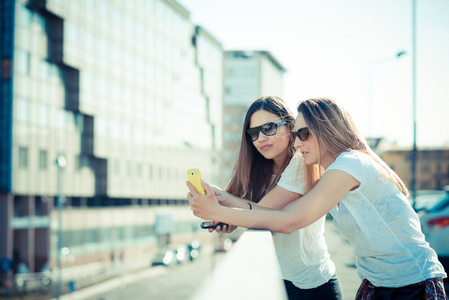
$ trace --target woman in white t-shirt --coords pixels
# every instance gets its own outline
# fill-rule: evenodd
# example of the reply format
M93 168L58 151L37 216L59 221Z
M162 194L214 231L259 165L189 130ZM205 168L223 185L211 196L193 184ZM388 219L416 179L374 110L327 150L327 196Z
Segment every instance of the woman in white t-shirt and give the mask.
M312 189L299 199L280 210L257 207L253 210L238 210L220 205L207 183L203 182L207 195L201 196L188 186L193 195L191 203L193 213L197 216L248 228L268 229L275 232L289 233L309 225L330 212L334 219L334 224L353 246L358 274L362 282L355 299L447 299L442 279L447 276L435 252L424 239L418 217L407 200L408 191L401 179L371 150L356 128L354 123L348 113L332 99L320 98L306 100L300 103L294 131L295 147L302 155L306 165L313 168L307 168L306 179L319 178ZM276 198L276 192L273 188L266 196Z
M276 209L281 209L304 194L306 189L304 181L303 164L300 156L296 156L289 166L294 151L291 133L295 119L283 100L278 97L262 97L253 102L247 112L244 122L239 156L226 192L219 191L223 194L234 195L235 197L228 196L222 204L229 206L251 209L260 206ZM335 265L330 259L324 237L324 228L325 216L303 229L297 230L289 234L273 233L273 240L289 300L310 299L331 299L335 300L342 299L339 281L335 273ZM276 199L263 196L272 190L280 190L284 197ZM291 176L284 176L283 184L290 189L282 189L277 184L281 175L287 173ZM215 230L229 233L234 229L227 226L219 227Z

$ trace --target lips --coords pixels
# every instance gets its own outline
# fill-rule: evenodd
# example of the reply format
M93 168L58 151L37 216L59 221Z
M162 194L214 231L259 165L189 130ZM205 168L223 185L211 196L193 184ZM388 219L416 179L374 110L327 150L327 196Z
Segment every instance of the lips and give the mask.
M264 151L269 149L270 147L271 149L271 145L265 145L259 148Z

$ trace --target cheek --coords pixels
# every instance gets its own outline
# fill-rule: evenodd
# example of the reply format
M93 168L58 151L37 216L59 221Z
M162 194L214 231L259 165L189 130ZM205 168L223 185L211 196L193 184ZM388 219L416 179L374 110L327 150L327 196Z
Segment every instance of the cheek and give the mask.
M277 136L276 143L276 148L280 149L284 150L283 149L287 148L290 142L289 135L284 135L280 136Z

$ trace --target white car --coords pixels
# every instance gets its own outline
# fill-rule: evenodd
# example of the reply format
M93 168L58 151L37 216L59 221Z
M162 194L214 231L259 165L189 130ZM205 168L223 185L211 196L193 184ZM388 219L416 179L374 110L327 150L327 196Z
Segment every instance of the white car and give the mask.
M446 272L449 272L449 187L446 185L446 194L438 197L440 198L432 203L432 204L417 212L421 223L422 231L425 235L426 240L438 255L440 262L444 265Z

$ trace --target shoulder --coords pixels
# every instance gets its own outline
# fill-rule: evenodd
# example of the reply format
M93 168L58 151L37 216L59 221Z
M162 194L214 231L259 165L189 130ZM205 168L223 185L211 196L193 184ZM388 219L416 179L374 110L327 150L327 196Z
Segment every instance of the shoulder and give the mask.
M302 156L299 152L292 157L292 158L288 166L285 168L277 185L281 187L290 191L293 191L297 193L304 194L304 165Z
M334 163L330 166L334 165L345 164L345 165L350 164L365 164L369 162L370 161L368 155L364 153L357 151L346 151L348 152L343 152L337 156Z
M361 152L357 151L348 151L342 153L338 155L334 162L326 169L326 172L332 170L332 169L339 170L343 171L349 174L356 179L360 181L366 165L369 164L367 155Z

